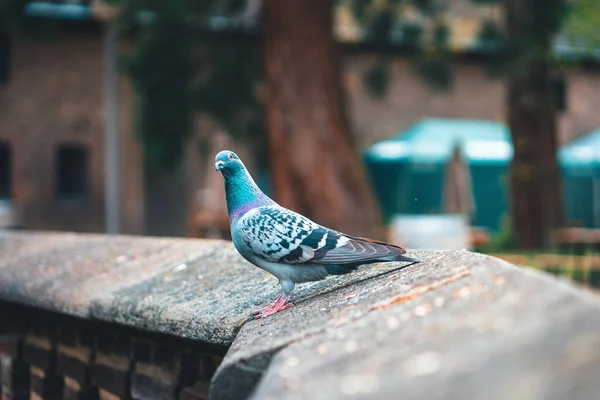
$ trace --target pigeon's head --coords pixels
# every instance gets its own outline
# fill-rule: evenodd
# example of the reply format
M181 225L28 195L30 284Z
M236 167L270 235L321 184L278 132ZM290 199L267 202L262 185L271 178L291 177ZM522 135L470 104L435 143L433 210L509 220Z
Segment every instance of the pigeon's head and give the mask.
M230 175L245 168L244 165L238 156L234 152L227 150L225 150L218 153L215 158L215 167L216 171L221 171L225 175Z

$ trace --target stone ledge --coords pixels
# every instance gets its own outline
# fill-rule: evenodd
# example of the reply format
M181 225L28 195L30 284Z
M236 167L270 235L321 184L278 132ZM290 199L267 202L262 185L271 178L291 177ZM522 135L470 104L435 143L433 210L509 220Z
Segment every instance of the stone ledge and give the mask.
M594 399L600 390L600 356L595 350L600 344L600 303L596 297L546 274L513 266L498 259L466 252L443 252L426 256L427 262L365 281L351 283L299 304L292 312L282 312L269 319L248 323L242 328L212 382L211 392L213 400L242 399L396 399L401 392L402 399L493 398L561 399L565 398Z
M263 274L254 268L249 268L228 242L218 241L95 235L9 233L0 233L0 298L10 301L78 317L92 318L203 341L210 344L228 346L242 323L245 309L251 307L254 299L246 295L253 285L259 286L257 300L266 302L268 297L276 292L271 282L265 282Z
M28 233L0 232L0 299L74 316L99 320L200 341L213 345L228 347L252 310L272 302L281 292L275 278L246 262L235 250L231 242L218 240L179 239L61 233ZM387 266L364 269L354 274L338 277L306 287L298 288L297 297L302 298L341 284L374 276L393 267Z
M207 398L207 382L212 376L211 399L396 398L401 390L403 398L483 397L566 398L588 398L600 391L600 358L594 348L600 344L600 304L597 298L551 276L516 267L495 258L463 251L412 253L425 261L407 268L395 263L372 265L351 274L297 287L296 306L264 320L245 323L249 311L272 301L280 292L276 280L243 260L228 241L46 233L22 233L4 232L0 234L0 300L41 309L21 345L26 359L44 368L40 351L48 340L59 357L59 371L65 378L65 393L97 388L100 398L125 398L132 393L147 397L146 388L155 384L158 398ZM72 371L70 359L87 361L85 348L94 348L93 365L80 376ZM22 351L12 335L0 348L4 362L21 362L11 354ZM104 361L110 373L122 372L122 385L113 387L102 382ZM123 332L121 328L165 336L161 339ZM195 343L191 348L182 342L170 347L168 337ZM33 393L49 390L31 379ZM65 322L54 314L41 318L45 312L65 314Z

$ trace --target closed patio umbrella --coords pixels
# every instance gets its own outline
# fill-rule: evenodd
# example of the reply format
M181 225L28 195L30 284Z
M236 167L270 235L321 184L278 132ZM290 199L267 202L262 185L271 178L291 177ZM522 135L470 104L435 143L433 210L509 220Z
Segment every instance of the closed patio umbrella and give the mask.
M460 145L456 144L453 149L452 155L447 164L446 164L444 188L443 193L443 206L444 212L452 214L464 214L470 217L475 213L476 207L473 194L471 175L470 170L462 155Z

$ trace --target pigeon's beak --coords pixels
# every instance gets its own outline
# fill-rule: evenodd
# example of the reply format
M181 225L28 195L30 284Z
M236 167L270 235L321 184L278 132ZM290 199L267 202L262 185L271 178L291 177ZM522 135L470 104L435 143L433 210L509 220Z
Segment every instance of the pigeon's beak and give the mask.
M215 168L217 172L221 170L223 168L224 162L222 161L217 161L215 164Z

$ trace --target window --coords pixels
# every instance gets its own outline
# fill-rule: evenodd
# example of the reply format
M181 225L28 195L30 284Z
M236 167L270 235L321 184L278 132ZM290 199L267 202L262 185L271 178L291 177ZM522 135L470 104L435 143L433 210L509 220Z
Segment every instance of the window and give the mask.
M9 34L4 30L0 30L0 84L7 83L10 78L11 56L11 39Z
M9 143L5 141L0 141L0 198L10 198L12 190L12 184L11 180L12 176L12 151L11 147Z
M76 144L70 144L68 145L61 145L56 152L56 192L59 197L65 199L79 199L87 196L89 189L89 155L88 149L84 146Z
M555 106L557 112L565 111L567 108L567 94L566 81L564 75L555 76L552 81L554 98Z

